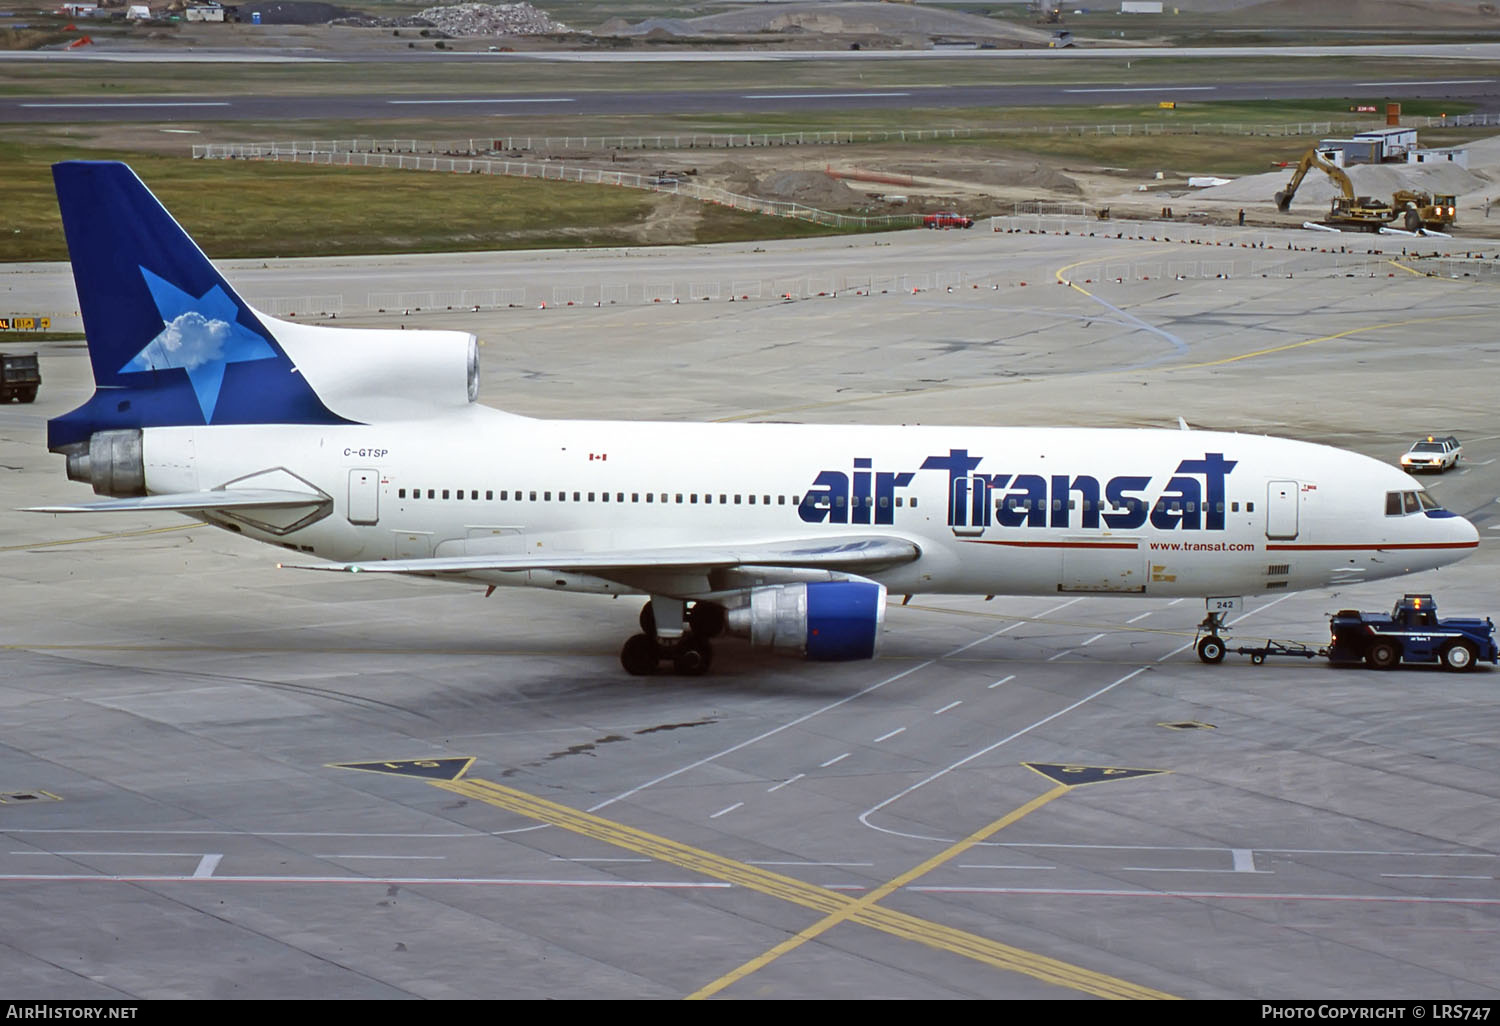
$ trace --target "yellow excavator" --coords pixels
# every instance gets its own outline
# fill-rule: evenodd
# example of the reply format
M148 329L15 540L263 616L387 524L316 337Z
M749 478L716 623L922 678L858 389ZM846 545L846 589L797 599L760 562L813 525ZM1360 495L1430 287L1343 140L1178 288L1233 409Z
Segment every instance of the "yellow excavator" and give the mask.
M1342 194L1332 201L1326 224L1361 227L1372 231L1399 221L1405 230L1415 232L1421 229L1445 230L1456 221L1456 196L1451 194L1434 194L1413 190L1396 190L1390 203L1371 197L1356 197L1351 179L1343 170L1323 157L1315 147L1303 155L1287 187L1274 195L1278 211L1286 213L1303 178L1313 167L1322 170L1338 186Z
M1391 203L1372 197L1356 197L1352 181L1343 170L1323 157L1315 147L1309 149L1301 158L1293 175L1286 188L1274 194L1278 212L1287 213L1299 185L1310 170L1316 168L1324 172L1340 189L1341 195L1332 199L1329 216L1323 223L1335 226L1350 226L1374 231L1395 221L1402 214Z

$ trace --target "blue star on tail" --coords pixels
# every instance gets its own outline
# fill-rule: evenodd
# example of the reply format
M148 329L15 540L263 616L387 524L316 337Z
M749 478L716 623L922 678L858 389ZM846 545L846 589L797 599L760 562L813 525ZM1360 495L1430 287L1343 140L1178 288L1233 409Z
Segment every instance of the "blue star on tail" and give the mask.
M211 423L227 364L275 358L278 354L264 338L238 323L239 308L218 285L196 298L140 266L141 273L161 317L164 328L121 368L121 373L183 369L188 376L206 423Z

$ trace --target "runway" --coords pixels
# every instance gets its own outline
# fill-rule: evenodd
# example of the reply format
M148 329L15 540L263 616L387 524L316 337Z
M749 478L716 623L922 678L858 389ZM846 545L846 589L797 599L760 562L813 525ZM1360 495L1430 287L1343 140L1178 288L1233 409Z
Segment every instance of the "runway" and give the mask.
M1301 81L1227 81L1207 85L1192 81L1123 86L1117 78L1084 79L1065 85L1012 82L980 85L826 88L665 89L656 86L590 90L518 90L510 84L498 89L427 93L417 90L334 93L312 88L304 95L219 93L209 90L174 94L114 96L31 95L0 98L0 123L110 122L208 120L218 122L317 119L375 119L414 116L456 116L554 113L572 115L756 114L769 112L940 109L1065 105L1133 99L1151 103L1163 98L1228 101L1289 99L1338 96L1464 99L1486 109L1500 104L1500 79L1484 74L1459 74L1437 78L1393 76L1379 80L1319 77Z
M11 512L14 506L81 498L42 444L43 423L91 391L81 343L42 344L44 386L35 406L0 406L0 573L8 600L0 647L0 876L9 899L0 930L10 994L20 998L848 998L1295 997L1495 1000L1500 918L1496 671L1332 669L1321 660L1203 666L1190 651L1199 602L1060 595L1050 599L920 597L891 607L880 659L824 666L760 656L725 641L709 678L629 678L615 659L638 602L278 571L275 551L171 515L61 518ZM1482 275L1425 277L1423 263L1358 247L1223 228L1210 243L1039 228L1046 232L937 232L717 247L228 264L228 278L253 298L339 297L338 323L462 327L482 336L483 402L527 415L814 422L1172 425L1272 433L1332 443L1394 462L1412 438L1436 430L1461 436L1468 463L1424 484L1486 539L1476 556L1440 572L1334 592L1249 595L1230 646L1280 638L1321 645L1333 608L1385 609L1402 590L1434 592L1446 613L1494 615L1500 417L1494 407L1493 288ZM68 303L66 267L0 268L0 297ZM520 288L521 303L382 311L372 294L441 295ZM693 283L730 286L695 298Z

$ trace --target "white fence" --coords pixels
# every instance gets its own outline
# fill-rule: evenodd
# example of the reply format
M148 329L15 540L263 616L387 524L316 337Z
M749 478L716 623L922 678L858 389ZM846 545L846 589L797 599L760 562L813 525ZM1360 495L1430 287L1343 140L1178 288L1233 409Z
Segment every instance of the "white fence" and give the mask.
M565 165L559 163L475 158L461 158L382 153L326 152L283 150L265 155L261 159L336 166L357 166L468 174L504 175L627 187L674 194L752 212L804 220L833 227L872 230L913 227L923 223L920 213L866 217L825 211L805 205L741 195L672 178Z
M944 139L979 139L1018 135L1115 136L1212 135L1219 136L1320 137L1384 127L1383 119L1373 118L1364 120L1273 123L1258 124L1173 122L1112 124L1065 124L971 128L838 129L776 133L670 133L588 136L553 135L495 136L439 140L361 137L280 141L193 144L194 159L263 159L310 153L379 153L460 157L519 152L722 149L844 145L895 142L926 142ZM1483 127L1500 125L1500 114L1478 113L1437 117L1402 117L1407 127Z
M554 135L511 135L438 140L362 137L281 141L194 144L194 158L272 158L285 154L345 152L451 156L478 156L508 152L723 149L814 145L818 146L988 138L1014 135L1121 136L1201 135L1290 137L1297 136L1326 136L1383 127L1383 119L1372 118L1363 120L1272 123L1267 124L1171 122L1112 124L1064 124L970 128L837 129L776 133L670 133L588 136ZM1471 127L1500 125L1500 114L1466 114L1440 117L1404 117L1403 124L1413 127Z

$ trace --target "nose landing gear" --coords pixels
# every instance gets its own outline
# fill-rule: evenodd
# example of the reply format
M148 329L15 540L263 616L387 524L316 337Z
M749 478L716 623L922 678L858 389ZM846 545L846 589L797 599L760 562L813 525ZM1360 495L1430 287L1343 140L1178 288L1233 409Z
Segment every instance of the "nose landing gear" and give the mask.
M1227 614L1223 611L1209 611L1202 622L1198 626L1199 637L1196 641L1196 651L1201 661L1208 664L1216 664L1222 662L1227 650L1221 633L1225 626L1224 619Z

